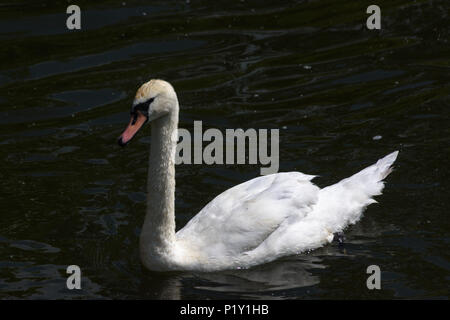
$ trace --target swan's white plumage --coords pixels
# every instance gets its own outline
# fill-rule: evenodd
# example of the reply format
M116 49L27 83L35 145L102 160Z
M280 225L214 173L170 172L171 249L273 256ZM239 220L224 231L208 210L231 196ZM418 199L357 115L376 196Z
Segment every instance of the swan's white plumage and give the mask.
M334 233L343 231L348 225L356 223L361 217L366 206L377 201L371 198L375 195L380 195L385 183L381 181L392 171L391 167L398 154L398 150L381 159L375 164L335 184L322 189L318 193L317 201L308 215L300 219L285 220L276 231L271 234L262 244L251 253L254 259L258 257L264 261L270 261L275 258L314 249L332 241Z
M139 89L136 98L140 104L151 97L155 100L149 107L148 115L154 122L152 126L152 137L148 184L149 190L147 213L141 235L141 258L145 266L152 270L180 270L213 271L234 268L245 268L275 260L280 257L312 250L332 241L333 233L342 231L349 225L358 221L367 205L376 202L372 197L380 194L384 186L383 180L390 172L398 153L394 152L381 159L375 164L331 186L321 189L311 182L314 176L296 172L285 172L259 177L230 188L219 195L210 202L180 230L175 235L174 201L175 181L174 168L175 164L174 155L177 141L173 139L178 124L178 102L175 92L170 84L161 80L151 80Z
M366 206L376 201L370 197L381 194L384 185L382 180L390 171L398 152L394 152L362 171L331 186L321 189L309 181L315 176L294 172L279 173L253 179L225 191L210 202L182 229L176 235L178 240L188 244L189 248L202 253L203 259L213 261L213 265L201 265L192 261L187 263L196 265L194 269L217 268L217 265L231 267L248 267L271 261L283 256L296 254L317 248L333 240L333 233L343 231L348 225L356 223L360 218Z
M176 235L179 240L189 243L191 247L199 251L204 255L225 261L256 248L287 219L297 220L301 219L311 212L311 208L317 201L319 188L310 182L313 177L297 172L286 172L259 177L230 188L218 196L209 203L182 229Z

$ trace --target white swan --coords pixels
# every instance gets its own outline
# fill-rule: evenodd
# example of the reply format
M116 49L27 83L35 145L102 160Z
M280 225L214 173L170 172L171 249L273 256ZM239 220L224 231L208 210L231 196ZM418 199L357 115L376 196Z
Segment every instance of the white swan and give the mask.
M152 80L140 86L135 97L131 113L132 119L118 141L123 147L147 121L152 121L148 184L147 212L140 237L140 255L144 266L150 270L161 271L177 270L210 271L237 268L246 268L271 261L283 256L295 254L320 247L333 240L333 235L359 220L365 207L375 201L371 197L380 194L384 186L383 179L392 171L391 167L397 156L398 150L381 159L377 163L338 183L321 189L310 182L315 176L296 172L287 172L261 176L233 187L219 195L209 203L179 231L175 233L174 193L175 189L175 159L179 106L177 96L172 86L164 80Z

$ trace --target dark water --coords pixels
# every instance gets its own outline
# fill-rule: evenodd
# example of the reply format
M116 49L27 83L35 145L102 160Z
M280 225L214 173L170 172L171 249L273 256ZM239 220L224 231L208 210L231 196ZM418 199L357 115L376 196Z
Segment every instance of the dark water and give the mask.
M448 298L450 281L449 232L450 76L449 1L379 0L383 29L371 31L365 27L366 9L373 1L195 1L159 2L119 1L76 2L82 9L82 31L68 31L65 26L67 1L35 1L0 3L0 196L0 299L68 298L180 299L251 298L278 299L319 298ZM119 149L115 140L128 122L129 108L136 89L149 78L163 78L175 85L181 104L180 126L192 130L194 120L203 120L203 127L228 128L280 128L280 171L296 170L322 176L314 181L322 187L346 177L398 148L400 152L395 172L388 178L384 195L368 208L363 219L347 231L344 249L332 244L311 253L289 258L251 269L209 274L193 273L156 274L143 270L138 257L138 238L145 211L145 193L149 139L148 127L127 149ZM181 227L213 197L232 186L259 175L260 165L177 165L177 228ZM82 291L66 290L66 266L76 263L83 271ZM382 290L367 290L366 266L377 264L382 270Z

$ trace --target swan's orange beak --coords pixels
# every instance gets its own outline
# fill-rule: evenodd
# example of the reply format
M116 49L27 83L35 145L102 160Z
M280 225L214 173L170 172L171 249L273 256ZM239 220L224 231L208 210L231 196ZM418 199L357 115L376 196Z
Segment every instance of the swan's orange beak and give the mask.
M147 117L139 111L135 111L137 112L133 113L130 121L127 127L123 133L121 135L118 140L118 144L123 147L124 146L133 138L141 127L146 123L147 119Z

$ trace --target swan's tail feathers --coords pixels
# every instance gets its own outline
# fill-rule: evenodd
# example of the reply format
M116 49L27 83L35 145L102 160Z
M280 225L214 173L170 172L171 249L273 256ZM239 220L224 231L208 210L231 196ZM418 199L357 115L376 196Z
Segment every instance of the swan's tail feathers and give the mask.
M334 232L340 232L348 225L357 222L360 218L364 210L368 205L377 202L372 197L381 194L384 187L383 180L393 171L392 166L398 155L398 150L379 160L374 164L364 169L348 178L344 179L337 183L323 189L319 193L319 199L317 207L317 215L321 215L328 223L328 229Z
M385 179L393 170L392 166L396 159L398 155L399 151L396 151L391 153L383 158L377 161L375 165L378 169L381 175L381 180Z
M392 166L396 159L398 155L398 151L395 151L380 159L374 164L368 167L348 178L341 181L341 182L350 187L355 188L360 188L367 193L368 196L373 196L380 195L384 187L384 183L382 180L386 178L393 170ZM372 202L376 202L376 201L372 199Z

